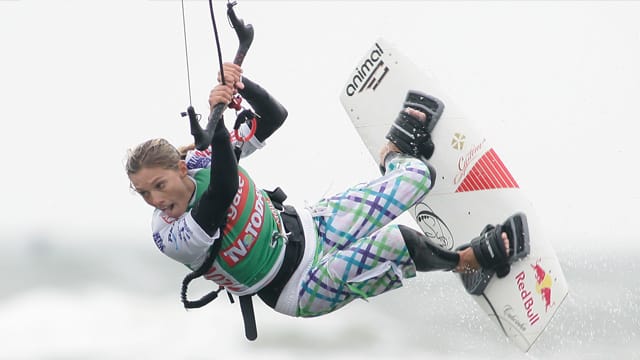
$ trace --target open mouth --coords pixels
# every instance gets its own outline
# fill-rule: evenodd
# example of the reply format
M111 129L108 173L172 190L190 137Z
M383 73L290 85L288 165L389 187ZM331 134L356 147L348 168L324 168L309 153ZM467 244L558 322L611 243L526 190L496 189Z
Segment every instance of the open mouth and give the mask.
M162 212L167 213L171 213L173 210L175 206L176 205L172 204L163 208L159 208Z

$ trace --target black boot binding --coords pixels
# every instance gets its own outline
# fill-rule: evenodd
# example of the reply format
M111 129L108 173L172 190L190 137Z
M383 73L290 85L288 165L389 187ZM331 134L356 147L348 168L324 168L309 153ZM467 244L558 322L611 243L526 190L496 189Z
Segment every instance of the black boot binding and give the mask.
M470 243L457 248L458 251L471 247L478 261L482 268L477 271L460 273L461 279L468 293L475 295L479 295L483 293L490 280L495 273L500 279L509 274L512 263L527 256L530 251L530 244L528 224L525 213L516 213L510 217L502 224L485 226L480 236L474 239ZM510 247L509 253L505 252L503 241L501 237L502 232L506 233L509 239Z
M407 95L401 111L386 136L386 138L399 148L398 149L404 153L426 160L430 159L434 151L434 146L430 134L443 113L444 105L441 101L429 95L414 90L410 90ZM420 111L426 115L426 121L422 121L408 114L403 110L408 107Z

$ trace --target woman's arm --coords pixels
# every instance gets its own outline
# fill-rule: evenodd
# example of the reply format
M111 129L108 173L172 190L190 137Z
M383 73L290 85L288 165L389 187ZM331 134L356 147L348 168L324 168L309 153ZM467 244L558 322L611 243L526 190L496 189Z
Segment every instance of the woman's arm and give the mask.
M260 142L263 142L277 130L284 122L287 117L288 113L285 107L269 94L264 88L247 78L243 76L242 79L243 88L238 90L241 96L249 102L253 108L256 114L260 115L255 135Z
M238 166L231 142L229 133L224 124L224 119L220 119L213 135L211 143L211 156L210 179L209 185L192 211L192 215L197 224L211 236L225 223L227 212L238 190ZM218 103L229 103L233 95L233 88L225 85L219 85L210 93L210 104L212 108Z

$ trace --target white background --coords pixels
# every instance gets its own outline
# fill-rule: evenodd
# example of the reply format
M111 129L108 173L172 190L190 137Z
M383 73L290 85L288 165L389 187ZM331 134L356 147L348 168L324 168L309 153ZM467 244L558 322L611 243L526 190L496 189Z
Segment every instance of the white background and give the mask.
M442 82L462 109L485 128L517 181L529 194L559 252L590 252L616 248L630 255L638 254L636 219L640 202L637 137L640 87L640 2L561 1L557 2L481 1L241 1L236 11L255 27L256 38L244 65L246 75L259 82L289 108L289 120L261 152L242 163L265 189L281 185L296 202L311 201L377 175L377 170L342 110L338 96L351 70L376 37L386 37ZM151 209L131 191L124 170L127 149L151 137L165 137L177 145L190 142L187 121L178 115L189 104L179 1L28 1L0 1L0 154L2 162L0 226L5 247L43 241L55 249L81 245L99 251L118 245L118 249L143 248L156 257L149 233ZM25 357L93 350L72 324L100 307L101 292L88 292L84 308L46 320L56 309L33 315L33 309L67 303L63 292L28 307L7 294L0 323L20 324L17 331L6 328L3 333L18 336L5 347L13 357L36 336L42 341L44 334L70 334L77 339L66 347L46 342L41 353L22 353ZM215 83L218 63L206 1L186 1L187 21L194 107L206 115L208 92ZM231 60L237 42L223 15L224 1L215 2L225 61ZM132 311L131 331L139 333L147 315L129 309L150 309L132 293L114 313ZM30 258L15 258L2 272L8 282L33 265ZM65 331L40 326L60 322L62 318L69 320ZM123 323L106 317L107 329L122 331ZM346 331L336 316L322 324ZM176 299L169 299L153 311L164 312ZM125 270L137 270L134 260L118 265ZM176 266L164 258L153 266ZM638 299L638 289L628 292L630 299ZM555 337L564 337L567 332L556 329Z

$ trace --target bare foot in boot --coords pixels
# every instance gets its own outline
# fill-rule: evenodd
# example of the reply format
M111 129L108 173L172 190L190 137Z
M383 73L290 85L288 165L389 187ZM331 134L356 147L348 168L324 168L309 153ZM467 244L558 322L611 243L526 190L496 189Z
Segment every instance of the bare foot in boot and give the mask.
M386 168L386 163L387 155L394 152L397 153L401 153L401 151L396 145L389 141L380 149L380 164L381 168ZM404 112L418 119L423 122L427 121L426 120L426 115L422 112L409 107L404 109Z
M460 260L454 271L462 273L465 272L471 272L479 269L480 266L475 256L472 248L470 247L463 250L459 251ZM510 247L509 240L506 233L502 231L501 235L507 254L510 254Z

